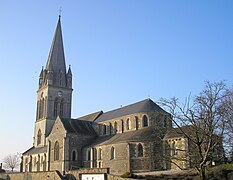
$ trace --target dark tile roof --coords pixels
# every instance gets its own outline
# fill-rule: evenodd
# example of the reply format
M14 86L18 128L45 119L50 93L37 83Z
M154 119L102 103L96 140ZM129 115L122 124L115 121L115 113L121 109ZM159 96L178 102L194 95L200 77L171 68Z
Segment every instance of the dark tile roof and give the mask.
M44 147L32 147L23 153L23 155L28 155L35 154L46 153L47 151L47 146L42 146Z
M145 100L132 104L125 106L121 108L120 108L104 113L98 117L95 121L96 122L101 122L124 116L131 114L145 112L153 112L160 111L165 112L163 109L150 99L145 99Z
M96 135L95 131L92 126L91 123L92 122L86 121L75 119L66 119L62 118L61 121L63 123L65 130L66 128L67 133L75 133L89 135Z
M104 111L97 111L99 112L92 113L78 118L76 119L87 121L91 121L92 122L96 120L103 112Z
M183 134L185 133L189 134L193 132L193 127L190 125L186 125L188 126L183 126L179 128L177 127L178 128L173 128L167 131L167 132L164 137L164 139L175 138L182 137L186 136Z
M91 144L86 147L91 147L99 145L105 145L121 143L128 142L141 142L156 141L156 140L158 141L162 139L163 139L163 135L157 130L153 127L149 127L138 130L131 131L129 132L119 133L115 135L112 135L100 137L96 139L95 140L92 144Z

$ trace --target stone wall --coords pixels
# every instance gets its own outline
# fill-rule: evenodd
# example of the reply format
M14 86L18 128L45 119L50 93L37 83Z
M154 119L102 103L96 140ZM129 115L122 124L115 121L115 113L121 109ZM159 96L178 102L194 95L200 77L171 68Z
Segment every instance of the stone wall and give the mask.
M21 168L23 168L22 171L25 172L32 172L43 171L47 171L48 169L48 157L47 159L48 155L46 151L45 153L41 153L28 155L27 154L23 156L23 162L24 166Z
M155 128L161 136L149 142L136 142L122 143L103 145L95 145L92 147L88 147L84 148L82 153L83 159L83 163L84 167L101 167L105 168L109 167L111 170L111 174L115 174L120 175L126 172L135 172L156 170L160 170L164 169L164 167L162 158L163 154L163 147L161 139L165 133L167 129L171 129L171 119L169 114L163 112L157 111L159 112L147 113L137 113L128 115L105 121L94 125L95 129L100 136L106 136L118 133L124 135L124 133L132 131L139 131L149 126L155 127ZM143 156L138 158L137 153L137 145L140 144L143 146ZM111 158L111 148L115 148L115 158ZM147 123L143 120L146 116ZM102 154L100 159L100 154Z
M52 171L48 172L40 172L22 173L3 174L0 174L0 178L8 180L61 180L61 178L56 171ZM126 180L129 178L122 178L119 176L108 174L108 171L110 171L106 168L101 168L97 169L87 169L72 171L67 172L67 173L72 180L79 180L80 174L92 173L94 174L99 173L103 173L107 174L107 180ZM131 177L130 180L133 180Z
M87 168L91 167L95 167L110 168L111 170L110 174L118 174L120 175L124 173L125 172L130 171L129 156L129 147L128 143L120 143L118 144L106 145L93 147L88 149L85 148L84 151L83 155L85 160L84 163L84 167L88 167ZM111 149L114 148L115 150L114 157L111 157ZM87 152L90 151L91 157L89 160L87 157ZM101 157L99 157L99 153L100 149L102 150Z
M171 169L175 170L175 169L179 170L180 168L184 169L188 169L189 168L188 153L188 140L187 138L177 137L178 138L174 138L166 139L167 150L166 155L171 163L167 166Z
M11 173L6 176L10 177L6 180L61 180L61 179L57 172L55 171L49 171L47 172L39 172L23 173Z
M38 172L20 173L14 173L4 174L0 174L0 178L8 180L61 180L61 174L57 171L47 171L45 172ZM109 173L109 169L107 168L94 168L90 169L86 168L88 169L83 169L71 171L66 172L67 177L69 177L73 180L78 180L80 176L80 174L88 174L86 173L92 174L96 174L100 173L107 174ZM120 180L123 178L118 177L110 176L110 180ZM109 178L107 179L109 180Z
M65 158L67 163L66 171L67 169L71 170L73 169L82 168L83 167L82 148L85 146L95 138L96 137L92 135L72 134L68 134L67 137L69 144L66 146L70 148L68 149L67 150L66 156ZM73 154L75 152L76 156L74 159L73 155L75 154Z
M48 136L50 147L49 151L50 155L50 170L55 170L64 171L64 149L66 133L62 123L60 119L58 117L57 120L56 120L52 130L49 136ZM58 153L58 159L55 159L55 146L56 142L58 145L59 151L56 152L57 155Z
M130 171L133 172L141 172L158 170L162 170L163 168L163 152L161 139L160 142L157 138L154 142L150 142L130 143L130 156L131 154L130 163ZM140 143L141 144L143 148L143 156L139 156L137 147Z

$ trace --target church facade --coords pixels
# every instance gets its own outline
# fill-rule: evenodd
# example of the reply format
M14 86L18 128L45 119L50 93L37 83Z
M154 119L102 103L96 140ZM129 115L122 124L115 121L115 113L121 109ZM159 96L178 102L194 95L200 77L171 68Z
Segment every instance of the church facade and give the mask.
M183 137L179 137L169 134L172 127L171 115L165 111L149 98L108 112L99 111L75 119L71 117L72 87L72 74L71 67L66 68L61 26L61 21L59 17L46 66L42 68L39 78L39 82L37 94L37 109L34 133L33 146L22 154L21 172L27 172L50 171L57 170L61 172L83 168L109 168L111 174L122 174L125 172L140 172L171 169L176 169L170 162L165 160L166 150L166 146L170 143L174 150L178 147L182 150L182 156L185 156L189 145L188 140ZM190 164L186 162L178 164L184 168L189 168Z

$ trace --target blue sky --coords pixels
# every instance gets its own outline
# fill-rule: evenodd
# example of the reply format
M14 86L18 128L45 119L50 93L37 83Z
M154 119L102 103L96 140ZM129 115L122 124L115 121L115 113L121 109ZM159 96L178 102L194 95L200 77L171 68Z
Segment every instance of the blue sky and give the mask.
M195 95L201 91L206 80L214 82L226 79L227 86L232 86L233 68L233 1L227 0L192 1L182 0L173 1L163 0L73 0L68 1L60 0L21 1L13 0L6 1L0 0L0 59L1 65L0 78L1 86L0 91L1 95L0 108L1 115L0 120L0 160L8 154L25 151L32 146L36 104L36 93L38 85L38 77L41 69L46 63L57 21L60 7L62 8L62 27L67 67L71 64L73 75L73 100L72 117L76 117L100 110L108 111L119 107L145 99L149 97L155 101L162 97L169 98L176 96L182 99L191 93Z

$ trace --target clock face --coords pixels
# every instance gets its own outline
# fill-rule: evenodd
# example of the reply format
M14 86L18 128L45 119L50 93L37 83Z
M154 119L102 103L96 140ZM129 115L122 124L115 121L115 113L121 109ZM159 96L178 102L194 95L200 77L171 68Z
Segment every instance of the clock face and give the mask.
M60 96L61 98L63 94L60 90L58 93L59 98Z

